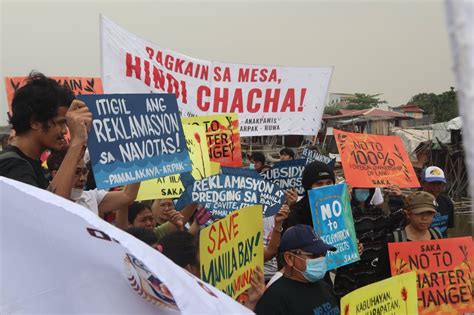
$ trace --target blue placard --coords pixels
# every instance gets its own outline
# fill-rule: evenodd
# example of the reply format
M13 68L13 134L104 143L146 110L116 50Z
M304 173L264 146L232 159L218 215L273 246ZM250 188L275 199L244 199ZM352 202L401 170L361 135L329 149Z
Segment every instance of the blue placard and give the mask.
M105 94L103 95L79 95L78 99L84 101L88 106L93 115L93 122L88 138L88 144L91 161L97 187L103 189L180 173L191 171L192 167L187 149L175 94Z
M315 150L304 148L301 158L306 160L306 164L308 164L315 161L319 161L325 163L329 168L333 169L335 164L336 160L324 155L320 153Z
M261 204L263 207L263 217L271 216L277 213L281 207L284 201L284 193L278 185L265 180L256 172L243 169L227 167L221 168L222 173L199 180L189 180L193 177L187 174L182 176L183 182L185 186L185 191L177 202L176 207L178 210L182 209L185 205L193 202L198 203L210 212L214 220L222 218L231 212L238 209L251 205Z
M312 189L308 192L314 228L315 230L327 244L331 244L338 249L334 252L328 252L327 258L328 270L349 264L360 260L357 246L357 242L349 196L345 184L338 184Z
M304 195L305 191L302 185L302 175L306 162L304 159L281 161L274 163L272 167L265 171L260 174L263 178L279 185L281 189L286 190L293 188L295 188L300 196Z

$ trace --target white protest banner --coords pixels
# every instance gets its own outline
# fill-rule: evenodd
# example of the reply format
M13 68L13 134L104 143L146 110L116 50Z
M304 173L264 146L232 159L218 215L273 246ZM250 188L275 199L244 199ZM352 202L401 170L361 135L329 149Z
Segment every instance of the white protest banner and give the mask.
M186 272L151 247L104 221L85 208L51 193L16 181L0 177L0 217L1 243L0 272L1 278L0 301L0 314L22 313L31 314L97 314L101 313L118 314L205 314L250 313L248 310L218 290Z
M175 93L178 100L178 104L183 115L211 115L219 113L239 113L240 136L300 134L301 135L316 135L319 129L333 67L288 67L257 65L234 64L196 59L164 48L145 40L122 28L102 15L101 20L101 67L103 84L105 93Z

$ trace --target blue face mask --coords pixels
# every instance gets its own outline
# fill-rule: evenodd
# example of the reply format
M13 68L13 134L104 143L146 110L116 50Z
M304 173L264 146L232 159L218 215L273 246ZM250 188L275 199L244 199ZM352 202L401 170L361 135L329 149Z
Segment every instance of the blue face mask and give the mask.
M255 165L256 164L252 163L249 165L249 169L255 169Z
M354 196L357 201L361 202L365 202L368 198L370 194L370 190L368 189L355 189L354 192Z
M315 282L320 280L323 279L327 271L327 266L326 257L318 257L320 258L308 259L306 261L306 270L303 272L295 268L297 270L302 273L303 277L310 282ZM297 257L301 259L303 258L296 256Z

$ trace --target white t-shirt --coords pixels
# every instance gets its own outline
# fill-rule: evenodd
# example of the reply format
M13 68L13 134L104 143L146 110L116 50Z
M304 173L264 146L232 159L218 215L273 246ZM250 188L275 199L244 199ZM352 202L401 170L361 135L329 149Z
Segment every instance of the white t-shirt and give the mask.
M370 202L371 205L375 205L376 206L380 205L384 203L384 200L382 192L380 188L375 188L375 191L373 196Z
M263 219L263 242L264 246L267 246L270 241L271 234L273 230L274 226L274 222L275 216L271 216ZM269 280L277 271L277 262L275 257L270 260L265 262L264 263L264 276L265 280Z
M266 288L270 287L274 282L283 276L283 273L281 271L277 271L273 276L268 282L266 286Z
M101 203L108 191L104 190L93 189L95 190L91 190L83 191L83 192L78 200L76 200L76 203L81 205L87 208L97 215L99 214L98 207L100 203Z

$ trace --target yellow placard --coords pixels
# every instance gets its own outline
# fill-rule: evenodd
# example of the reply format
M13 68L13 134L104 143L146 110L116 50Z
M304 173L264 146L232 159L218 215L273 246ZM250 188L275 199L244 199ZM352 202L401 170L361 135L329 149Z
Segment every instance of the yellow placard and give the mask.
M206 130L206 139L209 149L208 153L211 161L218 162L221 166L236 167L242 167L242 158L240 138L240 133L238 115L235 113L227 113L225 114L219 114L203 116L187 117L183 117L182 120L183 124L189 124L203 126Z
M220 163L211 161L210 162L211 175L215 175L220 173Z
M182 124L187 146L192 164L192 171L191 173L195 179L200 179L212 175L210 161L208 153L208 146L206 140L206 133L204 127L192 125ZM180 175L172 175L142 182L137 196L137 200L145 200L169 198L179 198L184 191L184 188L180 180Z
M201 278L206 282L214 286L233 298L237 297L249 287L253 270L258 266L263 269L263 249L262 234L263 228L262 209L262 205L254 205L232 212L224 218L216 222L204 229L200 231L200 258Z
M341 309L341 314L347 315L370 314L418 314L418 305L417 292L416 275L415 271L392 277L388 279L374 283L358 289L344 296L340 301Z

